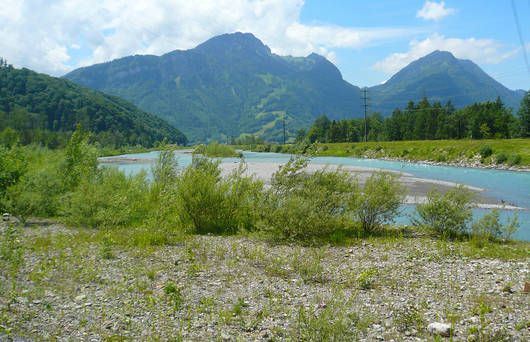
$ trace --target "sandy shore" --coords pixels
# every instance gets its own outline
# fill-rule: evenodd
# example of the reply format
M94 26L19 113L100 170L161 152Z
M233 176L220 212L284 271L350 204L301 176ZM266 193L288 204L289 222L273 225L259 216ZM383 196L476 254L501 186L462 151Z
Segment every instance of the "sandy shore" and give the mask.
M425 202L428 193L435 188L443 192L456 188L459 184L458 183L429 179L418 178L408 173L396 171L387 171L399 175L399 180L408 190L408 195L406 199L406 204L416 204ZM463 185L467 188L475 192L474 204L481 208L503 208L509 210L527 210L496 199L491 198L483 194L484 189L467 185ZM270 184L271 176L278 168L283 163L263 162L247 162L247 175L254 175L265 182L265 184ZM360 184L364 184L374 171L381 171L380 169L356 166L341 166L342 170L352 173L356 176ZM314 172L322 169L326 167L330 170L335 170L339 167L335 165L310 164L307 168L307 172ZM225 175L238 168L239 163L222 163L221 168Z

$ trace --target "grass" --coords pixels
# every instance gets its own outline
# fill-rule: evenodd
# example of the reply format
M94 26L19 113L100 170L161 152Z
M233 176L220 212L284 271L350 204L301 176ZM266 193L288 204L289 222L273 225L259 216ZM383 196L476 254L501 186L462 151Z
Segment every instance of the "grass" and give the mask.
M530 166L530 139L497 139L473 140L465 139L461 140L438 140L416 141L373 142L335 143L317 143L316 156L334 156L368 158L385 158L412 161L424 161L454 163L476 161L485 165L496 165L498 160L506 158L503 163L507 165L513 165L526 167ZM274 152L294 153L294 145L280 146L280 148L275 147ZM491 146L492 154L484 158L479 154L483 145ZM252 146L255 151L267 150L266 146Z

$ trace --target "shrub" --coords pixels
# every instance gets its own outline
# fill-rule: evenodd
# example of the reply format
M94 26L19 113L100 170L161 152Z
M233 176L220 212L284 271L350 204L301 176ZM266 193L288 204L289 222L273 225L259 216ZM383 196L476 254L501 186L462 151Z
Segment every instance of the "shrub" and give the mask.
M9 212L20 219L22 223L25 223L27 218L31 216L46 217L55 216L57 213L61 197L64 192L63 183L59 172L57 163L53 163L46 164L40 168L34 168L26 173L15 186L10 187L7 192L6 200L4 200L4 205Z
M416 213L417 217L411 221L416 225L423 226L430 229L439 234L453 236L458 233L465 233L468 224L472 218L472 214L469 206L472 195L471 191L461 185L456 188L443 194L436 190L429 192L426 203L418 204L416 208Z
M508 161L507 161L509 165L514 166L512 165L517 165L521 163L522 158L520 154L514 154L512 153L508 159Z
M498 210L494 209L490 212L485 214L478 222L474 222L472 226L473 239L476 245L481 246L485 244L490 238L497 239L501 238L509 240L519 227L518 216L514 215L512 219L506 224L502 224L500 220L500 215Z
M140 222L148 216L148 207L149 185L144 172L134 176L128 176L114 168L103 168L97 175L91 178L83 178L74 192L68 193L65 197L61 211L68 223L76 225L95 227L111 227L126 226L136 222Z
M308 163L308 159L304 157L294 157L286 164L281 166L273 175L271 188L265 193L262 207L263 229L278 238L290 240L307 240L317 237L328 236L339 229L343 229L356 203L355 199L358 192L358 186L356 180L349 174L339 169L330 172L326 169L318 171L313 174L303 172Z
M493 151L490 145L486 144L483 144L479 149L479 154L481 155L482 159L484 159L492 155Z
M223 178L219 166L219 162L204 157L194 156L192 164L183 171L178 180L177 189L179 212L183 221L193 232L201 234L210 233L221 234L225 233L232 234L243 228L252 229L257 219L255 207L255 202L259 197L263 184L252 177L244 177L245 166L242 162L238 169L228 176Z
M89 136L83 133L79 125L72 135L65 149L65 159L61 173L63 175L66 188L70 190L74 190L82 180L93 178L97 171L98 166L96 149L88 143Z
M165 148L161 150L157 161L151 168L153 176L153 180L154 184L158 184L163 188L169 186L170 184L174 184L178 175L177 169L178 165L178 162L174 155L174 150L172 149Z
M496 155L496 162L497 164L501 164L505 163L508 159L508 158L505 152L502 152Z
M364 185L362 194L359 196L356 214L361 224L363 231L368 234L372 233L383 224L393 222L394 217L398 215L400 205L406 194L406 192L402 185L397 181L398 176L385 172L375 172L369 177Z
M6 192L7 188L17 183L21 177L27 170L27 164L25 156L23 152L20 148L16 146L11 148L0 146L0 198L4 197Z

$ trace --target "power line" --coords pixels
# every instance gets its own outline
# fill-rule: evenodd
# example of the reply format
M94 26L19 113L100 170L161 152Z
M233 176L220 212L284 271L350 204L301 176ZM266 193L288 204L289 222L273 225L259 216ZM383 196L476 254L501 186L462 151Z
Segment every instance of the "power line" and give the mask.
M368 90L367 87L364 87L362 91L363 92L363 96L360 98L363 100L363 104L362 105L364 108L364 116L365 130L364 134L365 142L367 141L367 110L368 106L367 102L368 98L367 94Z
M526 45L525 45L521 30L517 13L514 0L512 0L511 3L515 22L523 53L524 58L528 71L529 79L530 77L530 66L526 50Z

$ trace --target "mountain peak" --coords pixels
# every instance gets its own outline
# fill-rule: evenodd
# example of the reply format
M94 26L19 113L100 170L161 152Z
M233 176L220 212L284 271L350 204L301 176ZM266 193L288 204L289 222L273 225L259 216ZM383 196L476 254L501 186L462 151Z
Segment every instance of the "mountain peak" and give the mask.
M198 52L209 53L221 53L235 49L250 49L260 54L271 54L270 49L251 33L234 32L236 33L231 33L219 35L212 38L197 46L194 50Z
M421 58L428 58L447 59L456 59L454 55L450 52L448 51L436 50L432 52Z

